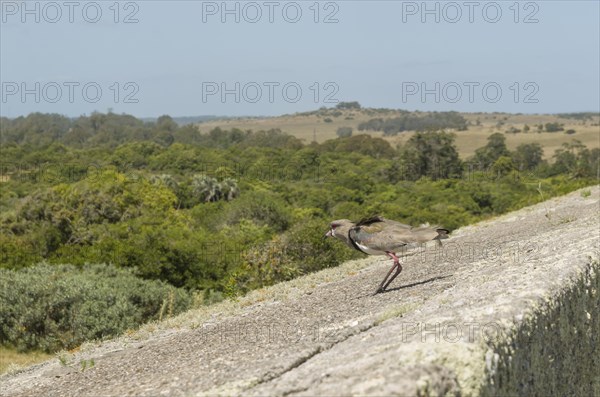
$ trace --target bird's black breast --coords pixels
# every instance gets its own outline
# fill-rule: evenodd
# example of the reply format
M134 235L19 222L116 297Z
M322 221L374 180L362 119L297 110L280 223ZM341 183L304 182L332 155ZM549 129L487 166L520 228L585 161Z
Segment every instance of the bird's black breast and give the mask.
M356 225L349 229L348 234L348 238L354 248L359 251L363 253L368 254L365 252L358 246L353 237L359 230L361 228L359 227L360 222Z

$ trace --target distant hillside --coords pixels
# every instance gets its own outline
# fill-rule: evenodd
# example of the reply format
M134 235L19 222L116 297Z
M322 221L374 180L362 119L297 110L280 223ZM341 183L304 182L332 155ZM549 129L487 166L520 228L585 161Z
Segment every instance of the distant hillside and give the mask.
M201 116L188 116L172 117L173 121L175 121L180 126L193 123L200 123L208 121L219 120L226 120L232 117L227 116L205 115ZM147 117L139 119L143 121L155 123L158 119L158 117Z
M599 148L600 115L592 112L553 114L466 113L452 112L426 112L395 109L379 109L341 106L333 108L322 108L313 111L270 117L233 117L209 115L174 117L166 116L139 119L127 114L97 113L73 119L57 114L32 113L25 117L10 119L4 117L0 119L1 143L27 144L41 146L56 142L77 147L92 147L100 145L116 146L130 141L152 141L167 146L175 142L201 144L206 135L217 128L221 130L260 131L278 130L301 140L306 144L313 142L321 143L342 136L364 134L385 139L394 148L405 143L418 131L442 130L456 134L455 142L460 156L463 160L474 155L476 149L485 145L489 136L495 132L505 135L507 148L514 151L519 145L537 143L544 148L544 158L549 160L556 150L576 139L591 149Z
M214 121L250 119L261 119L267 116L228 116L206 115L201 115L199 116L187 116L171 117L179 126L183 126L188 124L209 122ZM145 122L155 123L160 117L145 117L139 119Z
M338 137L338 128L351 127L353 135L366 134L384 139L394 146L406 143L416 131L410 128L418 118L425 119L433 115L443 119L445 114L454 116L459 122L461 117L466 120L466 130L460 123L454 123L453 128L443 127L446 131L456 133L456 144L460 155L463 159L474 155L476 149L485 145L489 136L497 132L505 134L507 147L513 151L520 144L538 143L544 147L544 158L548 159L564 143L577 139L591 149L600 147L598 136L600 132L600 114L588 112L577 113L547 114L473 113L408 111L399 109L345 108L322 108L314 111L261 118L239 118L223 120L211 120L197 125L202 133L207 133L218 126L223 129L260 130L278 129L301 139L306 143L315 141L319 143Z

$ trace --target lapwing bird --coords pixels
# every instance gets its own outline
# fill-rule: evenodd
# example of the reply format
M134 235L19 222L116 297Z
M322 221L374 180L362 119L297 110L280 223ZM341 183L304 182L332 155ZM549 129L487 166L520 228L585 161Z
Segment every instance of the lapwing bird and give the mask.
M369 255L388 255L393 261L393 265L375 292L375 294L383 292L400 273L402 269L397 253L404 249L436 240L441 246L441 239L448 239L448 230L434 226L434 227L424 225L419 227L414 227L381 217L377 216L366 218L356 223L346 219L336 220L330 223L330 229L324 237L335 237L344 242L350 247Z

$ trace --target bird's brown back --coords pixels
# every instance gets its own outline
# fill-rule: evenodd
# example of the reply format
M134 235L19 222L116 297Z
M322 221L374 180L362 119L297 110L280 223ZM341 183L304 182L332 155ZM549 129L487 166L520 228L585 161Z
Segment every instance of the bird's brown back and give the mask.
M354 227L350 229L349 237L357 243L379 251L389 251L394 252L398 251L403 247L410 244L422 244L436 239L448 237L440 237L438 230L445 230L435 226L424 226L414 227L396 221L390 220L380 217L375 217L358 222Z

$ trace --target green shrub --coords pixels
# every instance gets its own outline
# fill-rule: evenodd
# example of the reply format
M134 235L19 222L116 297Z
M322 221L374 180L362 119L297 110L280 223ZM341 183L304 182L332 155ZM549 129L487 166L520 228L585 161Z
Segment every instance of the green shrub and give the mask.
M184 290L175 288L161 281L150 281L137 278L132 272L109 265L87 265L80 269L71 265L56 265L41 264L16 271L0 269L0 343L14 346L20 350L38 349L48 352L74 348L87 340L101 339L117 335L129 329L133 329L144 323L181 312L190 306L191 298Z
M232 225L237 224L243 219L251 220L260 225L265 225L277 232L281 232L289 227L291 220L290 211L280 199L276 196L265 192L257 191L244 194L229 207L225 219L227 224Z
M48 139L19 138L19 121L9 125L2 153L5 165L0 192L0 266L15 271L44 261L53 264L111 263L118 268L134 269L139 278L168 282L171 286L200 291L206 303L339 263L353 255L360 255L337 241L320 239L332 219L348 218L354 220L377 214L414 225L428 222L452 229L597 182L600 148L587 149L579 140L563 144L548 163L543 160L543 148L534 142L509 151L504 134L493 133L468 164L460 161L452 133L438 132L416 133L404 144L394 148L387 140L362 134L307 144L278 130L252 131L214 129L201 133L194 127L183 127L174 132L172 119L164 118L154 126L130 118L96 114L66 127L89 130L72 145L67 142L30 146ZM369 109L364 112L373 118L360 129L378 129L389 135L402 130L466 129L466 120L454 112L430 113ZM323 108L315 113L330 123L336 111ZM92 336L110 334L111 330L94 331L96 324L83 322ZM104 145L99 141L120 130L119 125L124 127L123 134ZM37 115L24 120L29 127L44 124ZM101 311L117 310L111 306L93 303ZM113 320L127 322L118 327L130 327L124 315ZM35 293L53 302L41 289ZM163 139L172 135L176 141L171 144ZM34 277L25 271L18 277ZM93 294L86 289L77 296ZM536 190L542 182L543 196ZM82 277L78 266L74 277ZM152 318L154 312L139 318Z
M329 227L329 222L318 219L306 220L295 225L287 232L283 236L282 241L283 247L282 251L301 275L326 268L336 266L350 259L365 257L357 251L350 248L342 242L332 238L323 238Z
M333 238L323 238L329 227L328 221L318 219L306 219L292 227L285 233L275 236L268 242L250 248L244 255L242 265L230 275L228 293L234 295L246 292L250 290L292 279L301 275L327 268L336 266L348 260L360 258L364 255Z
M337 136L340 137L348 137L352 136L353 129L351 128L353 127L339 127L336 132Z
M546 123L544 127L547 132L554 132L563 131L564 129L564 124L558 123L559 122L556 122L552 123Z

